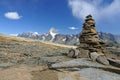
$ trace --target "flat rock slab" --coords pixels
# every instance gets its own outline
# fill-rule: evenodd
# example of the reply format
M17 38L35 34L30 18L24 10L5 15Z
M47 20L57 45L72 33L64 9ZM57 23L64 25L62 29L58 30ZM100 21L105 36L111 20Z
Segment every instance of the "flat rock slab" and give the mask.
M108 58L109 63L113 66L119 67L120 69L120 60L119 60Z
M11 63L7 62L9 63L0 63L0 69L6 68L12 66L17 65L15 63Z
M64 68L77 67L105 67L105 66L96 62L93 62L86 58L79 58L81 59L76 59L64 62L62 62L54 64L51 65L51 68Z
M115 73L105 71L100 69L90 68L86 68L84 69L83 69L79 71L75 72L78 73L80 76L80 80L120 80L120 75Z
M70 60L71 59L65 56L53 56L51 57L40 57L40 60L44 62L52 63L56 63L66 61Z
M79 58L81 59L76 59L64 62L56 63L57 64L52 64L51 67L52 69L56 69L60 71L59 73L58 71L58 80L120 80L120 69L115 67L103 65L96 62L91 61L87 58Z
M79 58L81 59L76 59L64 62L56 63L51 65L50 68L53 69L61 69L71 71L74 69L72 68L78 68L78 70L81 69L87 68L91 68L102 69L102 70L111 72L115 73L120 74L120 68L115 67L108 65L103 65L96 62L91 61L87 58Z

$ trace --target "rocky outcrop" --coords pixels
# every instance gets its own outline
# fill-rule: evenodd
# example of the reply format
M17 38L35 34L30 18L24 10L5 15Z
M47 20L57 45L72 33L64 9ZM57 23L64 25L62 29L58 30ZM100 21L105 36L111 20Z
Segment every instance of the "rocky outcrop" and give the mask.
M115 67L109 66L111 65L107 66L94 62L87 58L78 58L80 59L75 59L63 62L56 63L51 65L50 68L50 69L55 70L60 72L60 75L58 72L58 75L60 79L61 80L119 80L120 78L119 73L120 75L120 69Z

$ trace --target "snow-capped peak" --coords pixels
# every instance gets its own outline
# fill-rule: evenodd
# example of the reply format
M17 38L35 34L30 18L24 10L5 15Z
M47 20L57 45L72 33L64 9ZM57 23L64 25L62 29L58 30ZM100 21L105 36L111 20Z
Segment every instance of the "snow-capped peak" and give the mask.
M62 41L64 42L68 39L66 38L62 39Z
M34 34L40 34L38 32L34 32Z
M51 41L53 41L55 37L58 33L56 29L52 28L49 30L49 33L52 37Z
M33 32L32 36L33 34L33 36L40 35L38 32Z

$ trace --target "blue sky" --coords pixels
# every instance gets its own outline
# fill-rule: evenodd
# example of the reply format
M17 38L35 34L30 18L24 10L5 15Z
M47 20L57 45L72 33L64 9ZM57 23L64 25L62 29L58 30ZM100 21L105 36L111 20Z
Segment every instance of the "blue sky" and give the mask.
M96 27L98 30L99 31L116 34L120 34L120 25L119 27L120 19L120 0L0 0L0 33L7 34L15 34L25 32L38 32L41 34L46 33L50 28L54 28L58 30L60 32L58 33L69 34L75 34L79 33L82 29L82 25L84 21L85 16L89 14L92 14L94 19L96 20Z

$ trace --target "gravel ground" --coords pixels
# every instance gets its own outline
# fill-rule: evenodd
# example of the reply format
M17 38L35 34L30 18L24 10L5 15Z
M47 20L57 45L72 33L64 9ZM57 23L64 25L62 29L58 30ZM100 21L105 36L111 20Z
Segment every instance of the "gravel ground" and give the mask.
M67 53L68 49L69 48L64 48L56 46L51 46L53 45L46 44L39 42L27 42L25 43L26 42L22 43L0 43L0 63L6 63L10 62L8 63L18 64L22 64L22 63L26 64L28 63L32 65L33 64L37 64L37 61L42 60L39 58L43 57L58 56L64 55L62 54ZM32 61L34 62L29 62Z

